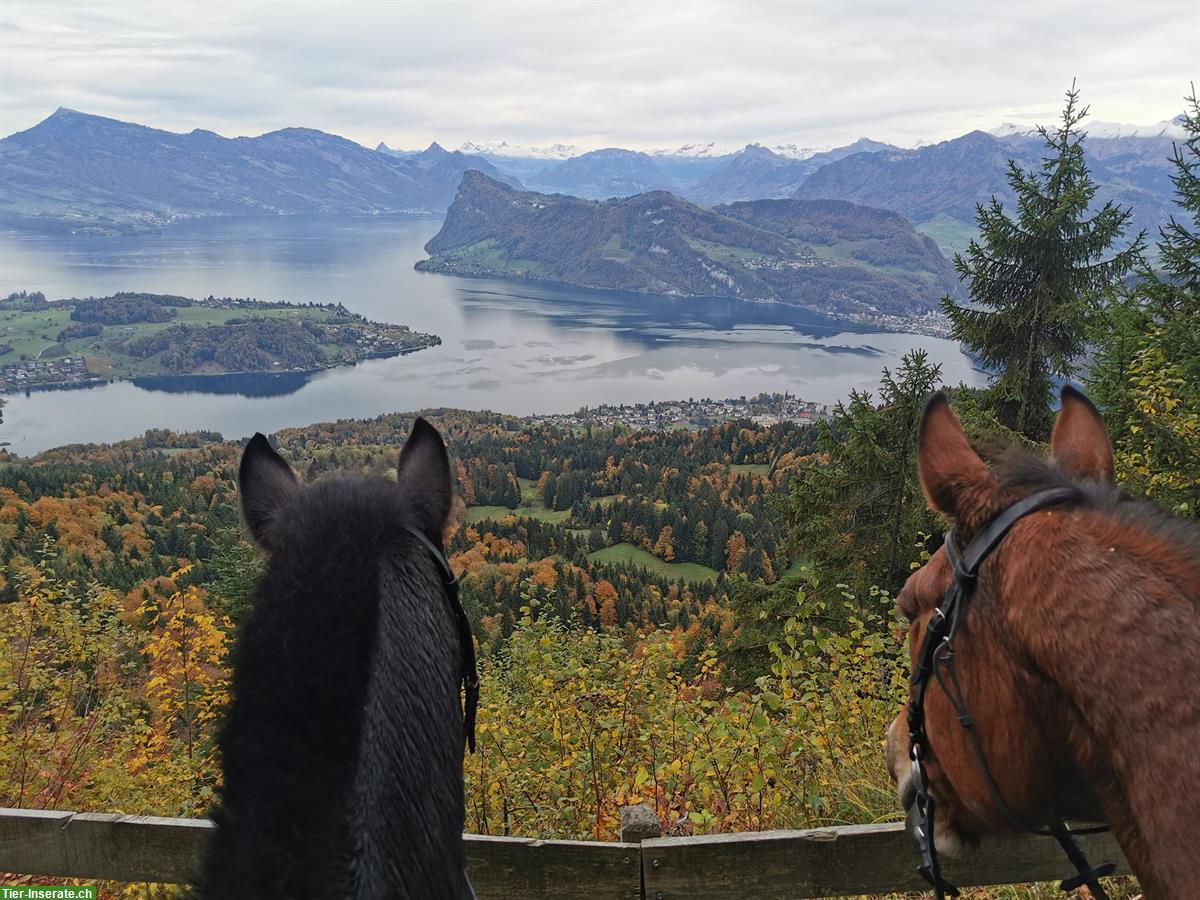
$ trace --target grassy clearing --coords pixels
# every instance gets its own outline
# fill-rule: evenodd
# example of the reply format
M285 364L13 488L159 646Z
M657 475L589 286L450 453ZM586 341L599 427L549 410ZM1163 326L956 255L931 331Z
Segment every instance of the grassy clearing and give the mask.
M669 563L627 543L621 543L589 554L588 559L593 562L602 563L631 564L637 565L655 574L661 575L669 579L693 582L716 580L718 573L709 567L694 563Z
M494 240L488 239L460 248L448 251L440 255L439 259L461 268L488 270L519 277L543 275L544 267L541 263L532 260L510 259Z
M542 500L537 488L537 482L532 479L518 477L517 479L521 495L521 505L540 505Z
M493 505L469 506L466 513L466 520L468 524L474 524L482 521L495 520L509 516L517 515L515 511L504 506Z
M0 343L10 344L14 349L0 358L1 363L16 362L23 355L36 356L45 348L55 346L55 336L63 329L70 325L69 309L36 312L0 311Z
M736 474L756 474L761 476L765 476L769 474L771 469L771 464L734 464L729 467Z
M541 504L519 507L513 512L517 515L523 516L551 524L558 525L570 518L571 513L570 509L558 511L552 510Z
M539 502L533 503L528 503L523 500L522 504L515 508L496 505L488 505L472 506L467 509L466 521L471 525L486 520L495 520L509 516L529 518L555 525L561 524L570 517L570 510L555 511L548 508ZM525 493L524 488L522 492L524 498Z
M688 245L693 249L704 254L714 261L721 263L735 262L750 258L771 255L745 247L719 244L694 238L685 238Z
M974 224L962 222L940 213L937 217L915 226L919 232L933 239L946 255L965 252L969 241L977 236L978 230Z
M799 559L794 562L778 575L779 579L801 575L805 569L811 571L812 567L812 560L804 559Z

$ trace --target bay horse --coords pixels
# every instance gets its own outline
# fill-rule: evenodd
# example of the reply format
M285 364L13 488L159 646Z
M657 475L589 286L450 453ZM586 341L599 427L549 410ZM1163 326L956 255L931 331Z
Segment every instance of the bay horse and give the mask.
M943 677L930 678L923 699L923 773L914 773L911 711L917 687L888 731L888 760L903 806L910 808L922 785L937 805L933 836L938 849L951 855L985 835L1072 819L1107 821L1148 898L1200 897L1200 529L1148 503L1131 500L1113 485L1113 454L1101 417L1083 394L1067 387L1051 438L1049 460L1014 452L990 470L972 448L943 395L931 397L918 428L918 473L928 503L952 522L956 558L1005 511L1043 491L1048 504L1016 520L979 566L972 594L952 640L957 690ZM917 673L926 630L939 628L937 608L949 602L955 569L944 545L905 584L896 601L908 621L911 661ZM945 658L932 666L945 672Z
M448 587L441 538L453 497L446 449L436 429L419 417L399 456L397 481L359 476L332 477L303 488L287 463L259 433L245 447L238 471L242 513L250 533L270 557L234 651L232 703L218 741L225 776L212 817L216 826L198 888L207 898L473 898L464 869L463 713L459 680L474 669L474 649L454 591Z

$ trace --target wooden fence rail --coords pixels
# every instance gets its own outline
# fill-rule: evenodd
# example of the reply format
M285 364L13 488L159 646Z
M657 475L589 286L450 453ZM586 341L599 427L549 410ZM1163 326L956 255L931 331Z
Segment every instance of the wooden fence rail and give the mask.
M925 886L915 873L916 860L912 844L900 825L870 825L799 831L778 831L693 837L645 839L641 844L545 840L465 835L468 869L480 900L553 897L559 900L678 900L682 898L779 900L918 890ZM51 811L0 809L0 872L100 880L187 883L195 878L212 825L208 820ZM989 844L966 860L944 860L946 877L961 886L1007 884L1060 879L1074 873L1051 838L1024 836ZM1123 857L1109 834L1082 837L1080 843L1094 864L1104 859L1118 862L1118 872L1129 872Z

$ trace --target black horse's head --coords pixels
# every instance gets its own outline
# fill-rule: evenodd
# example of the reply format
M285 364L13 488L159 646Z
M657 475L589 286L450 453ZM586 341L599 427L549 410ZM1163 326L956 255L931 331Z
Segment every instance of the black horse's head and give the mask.
M318 896L465 897L461 832L463 824L461 650L438 562L427 545L439 545L452 502L450 467L440 435L420 418L399 456L397 481L359 476L333 477L305 487L261 434L246 445L238 473L243 515L250 533L270 558L235 650L232 704L220 740L225 780L214 817L218 827L204 873L203 890L209 896Z

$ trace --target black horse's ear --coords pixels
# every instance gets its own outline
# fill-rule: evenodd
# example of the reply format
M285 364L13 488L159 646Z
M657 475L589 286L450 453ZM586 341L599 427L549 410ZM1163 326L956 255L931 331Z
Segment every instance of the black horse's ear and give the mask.
M1074 478L1112 482L1114 467L1113 451L1103 421L1095 407L1085 395L1069 385L1062 389L1061 408L1053 429L1050 442L1052 458L1059 467Z
M404 488L411 503L416 522L431 538L440 539L451 507L452 499L451 470L445 445L438 431L424 419L419 417L415 422L409 437L401 451L398 466L397 481Z
M255 541L270 552L276 549L272 543L273 524L280 509L299 489L299 484L290 466L271 446L262 433L256 433L245 447L240 464L238 478L243 516Z
M961 518L968 507L972 496L990 484L990 475L986 466L970 445L944 394L937 392L927 401L919 427L918 438L918 474L922 488L931 508L953 519Z

